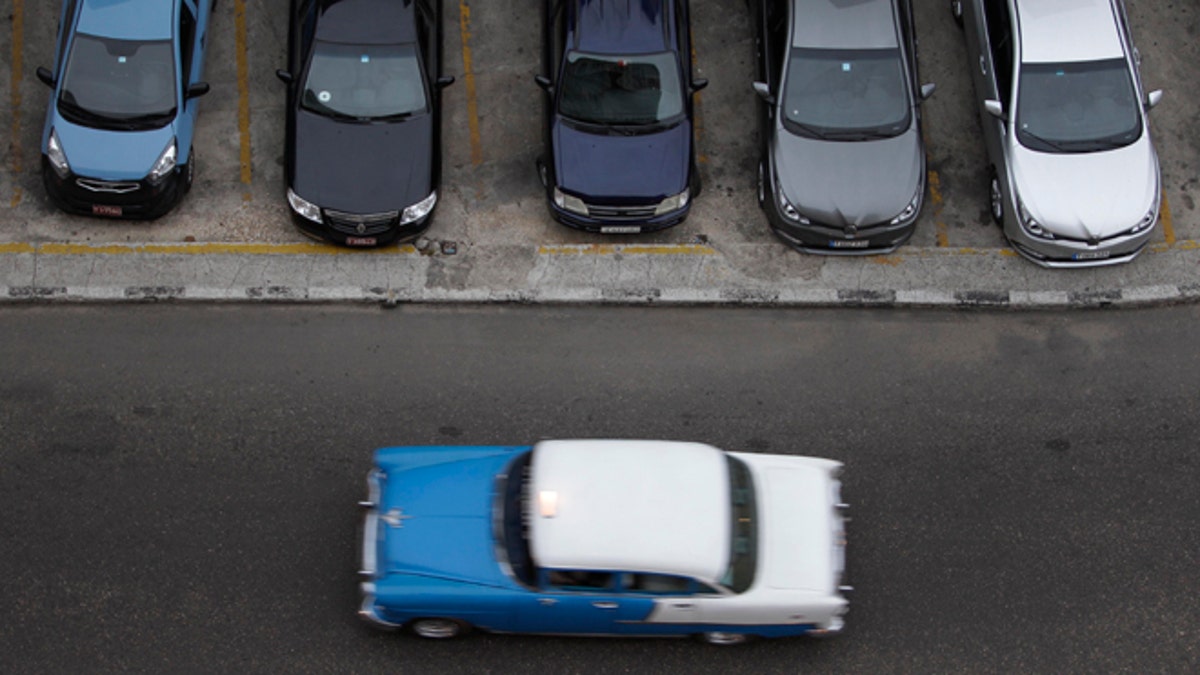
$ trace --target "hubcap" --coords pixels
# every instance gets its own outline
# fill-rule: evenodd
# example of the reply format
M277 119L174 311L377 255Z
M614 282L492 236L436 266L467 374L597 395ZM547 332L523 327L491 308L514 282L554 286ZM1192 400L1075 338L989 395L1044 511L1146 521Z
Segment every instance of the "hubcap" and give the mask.
M764 173L762 164L760 163L758 167L757 189L758 191L758 200L761 205L765 203L765 192Z
M1002 222L1003 216L1003 207L1002 198L998 178L992 178L991 183L991 205L993 218L998 222Z
M460 631L460 627L456 622L445 619L423 619L413 623L413 630L417 635L427 638L442 639L456 636Z
M746 636L743 634L723 632L710 632L704 634L705 640L711 644L720 645L733 645L740 644L746 641Z

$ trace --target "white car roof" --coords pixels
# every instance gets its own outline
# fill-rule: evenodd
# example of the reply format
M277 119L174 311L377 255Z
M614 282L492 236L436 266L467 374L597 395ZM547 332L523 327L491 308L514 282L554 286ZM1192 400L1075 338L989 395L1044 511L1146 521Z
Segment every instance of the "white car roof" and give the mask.
M792 0L793 14L792 46L804 48L853 49L874 49L895 48L899 45L893 9L893 0L858 0L852 3L841 0Z
M533 560L541 567L563 569L634 571L681 575L713 582L723 576L729 564L731 503L726 454L714 447L697 443L658 441L571 440L541 442L534 447L528 504L529 537ZM553 509L543 493L555 494Z
M1018 19L1020 23L1022 61L1030 63L1053 63L1091 61L1124 57L1124 52L1112 0L1017 0Z

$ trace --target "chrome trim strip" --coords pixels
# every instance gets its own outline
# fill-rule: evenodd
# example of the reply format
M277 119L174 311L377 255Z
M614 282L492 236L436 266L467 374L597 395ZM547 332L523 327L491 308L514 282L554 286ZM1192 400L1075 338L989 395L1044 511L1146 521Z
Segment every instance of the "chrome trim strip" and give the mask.
M76 178L76 184L80 187L92 192L103 193L124 194L138 190L140 186L137 182L125 182L105 181L81 178Z

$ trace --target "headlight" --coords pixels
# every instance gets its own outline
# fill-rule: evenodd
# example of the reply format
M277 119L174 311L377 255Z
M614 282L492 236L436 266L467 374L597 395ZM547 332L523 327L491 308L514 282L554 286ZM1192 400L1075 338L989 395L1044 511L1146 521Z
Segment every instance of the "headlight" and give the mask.
M1026 231L1031 235L1038 238L1048 240L1052 240L1056 239L1055 235L1044 228L1029 212L1024 205L1022 201L1017 199L1019 218Z
M806 225L811 224L810 220L802 215L787 199L780 185L776 181L776 194L779 207L784 216L790 220Z
M425 198L419 202L404 209L401 220L401 226L418 221L428 215L433 209L437 202L437 194L434 190Z
M1158 219L1158 208L1157 204L1150 210L1136 226L1130 229L1127 233L1131 235L1140 233L1152 227Z
M588 211L586 206L582 200L578 198L564 193L555 186L553 194L553 198L555 205L562 209L587 216Z
M52 129L47 146L47 157L51 165L58 176L65 179L70 174L70 167L64 152L63 151L55 130Z
M662 200L656 208L655 213L656 216L666 214L686 207L690 199L690 193L687 187L682 192L668 197Z
M917 213L921 199L923 190L918 191L908 205L895 217L889 222L892 226L911 219Z
M147 176L148 181L153 184L159 184L176 166L176 142L173 138L156 161Z
M322 223L320 208L316 205L298 196L290 187L287 192L287 198L290 205L294 212L307 219L317 223Z

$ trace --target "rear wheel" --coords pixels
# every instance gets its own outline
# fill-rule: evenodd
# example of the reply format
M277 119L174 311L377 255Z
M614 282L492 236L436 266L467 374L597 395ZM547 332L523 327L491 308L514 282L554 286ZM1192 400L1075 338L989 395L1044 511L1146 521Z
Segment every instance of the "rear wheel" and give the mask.
M710 644L724 646L738 645L747 642L748 636L740 633L722 632L705 632L701 637Z
M452 619L440 618L421 618L413 621L410 625L412 632L420 637L432 639L447 639L457 637L465 632L465 625Z

